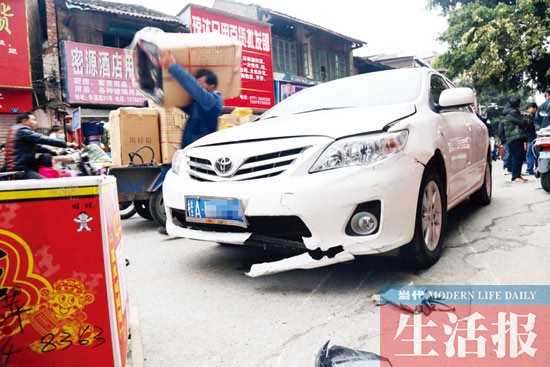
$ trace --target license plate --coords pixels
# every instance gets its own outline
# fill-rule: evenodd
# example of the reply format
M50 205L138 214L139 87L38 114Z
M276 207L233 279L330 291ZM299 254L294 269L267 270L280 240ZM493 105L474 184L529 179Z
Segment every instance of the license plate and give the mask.
M231 198L201 197L191 197L185 196L186 210L186 220L189 222L239 226L240 227L246 228L248 224L243 214L243 206L241 201L237 199Z
M541 151L539 154L539 158L550 158L550 151Z

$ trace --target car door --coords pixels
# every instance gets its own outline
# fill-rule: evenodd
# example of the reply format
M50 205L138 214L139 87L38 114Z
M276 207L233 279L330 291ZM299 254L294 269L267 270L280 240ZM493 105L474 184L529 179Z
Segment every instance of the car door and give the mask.
M470 175L471 157L472 127L467 121L463 108L452 108L440 109L438 104L440 95L442 91L450 87L440 75L432 74L430 80L430 102L433 109L438 115L439 119L438 128L438 136L445 160L447 168L448 194L448 203L452 203L456 199L465 193L471 187L471 173Z
M471 127L472 139L471 147L472 145L471 162L470 166L471 168L471 185L476 186L483 182L485 171L485 166L487 158L489 141L487 127L473 112L469 107L464 107L465 111L465 117Z

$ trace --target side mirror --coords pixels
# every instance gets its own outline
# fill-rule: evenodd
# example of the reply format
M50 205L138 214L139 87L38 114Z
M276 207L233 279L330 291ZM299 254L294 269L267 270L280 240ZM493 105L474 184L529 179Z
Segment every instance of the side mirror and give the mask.
M463 87L461 88L454 88L443 90L439 98L439 105L441 108L458 107L466 106L474 103L475 96L473 90L470 88Z

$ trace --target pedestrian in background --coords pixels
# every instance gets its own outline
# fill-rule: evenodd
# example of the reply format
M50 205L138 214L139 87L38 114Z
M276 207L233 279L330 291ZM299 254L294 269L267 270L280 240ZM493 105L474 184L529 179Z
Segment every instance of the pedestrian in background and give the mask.
M533 142L536 138L535 120L537 109L537 104L533 102L527 105L527 117L529 118L529 122L527 131L528 135L526 156L527 164L527 168L526 175L534 175L534 170L537 166L537 161L535 158L532 147L533 147Z
M50 128L49 133L49 137L65 141L65 135L63 131L63 127L59 125L54 125Z
M511 165L510 152L509 147L507 143L504 128L504 120L501 120L498 126L498 134L500 142L502 147L503 153L502 157L503 163L504 175L508 175L510 174L512 169ZM507 109L506 110L505 108L504 113L506 113Z
M476 115L485 125L488 131L489 137L493 137L494 136L491 123L486 114L485 113L483 117L479 112L479 110L477 106L475 106L474 105L473 110Z
M541 104L538 108L535 118L535 127L537 131L542 128L550 126L550 88L545 93L546 101Z
M52 155L47 153L42 153L37 157L38 173L46 178L57 178L61 177L59 172L53 166Z
M485 111L484 115L479 114L479 110L478 107L474 105L473 110L476 115L485 125L488 131L488 133L490 140L491 152L491 156L493 161L496 161L497 159L498 148L495 140L495 136L493 130L491 122L488 117Z
M521 176L521 170L524 158L524 145L527 140L528 134L527 135L528 122L524 120L520 112L520 102L519 98L512 98L509 103L510 108L505 111L506 115L502 121L504 124L504 134L510 153L512 176L511 180L514 182L525 182L528 180Z

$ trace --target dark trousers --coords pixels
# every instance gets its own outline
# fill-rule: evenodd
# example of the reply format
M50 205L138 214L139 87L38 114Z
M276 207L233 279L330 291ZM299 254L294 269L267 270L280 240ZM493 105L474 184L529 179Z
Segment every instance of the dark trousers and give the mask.
M533 141L529 141L528 144L526 155L527 167L527 172L531 174L533 174L535 169L537 168L537 161L535 157L532 149L533 145Z
M524 140L520 139L508 143L510 151L510 155L512 172L512 181L521 176L521 171L524 159Z
M503 168L506 170L511 171L512 169L511 165L510 150L508 144L503 144L503 158L502 156L503 162Z

